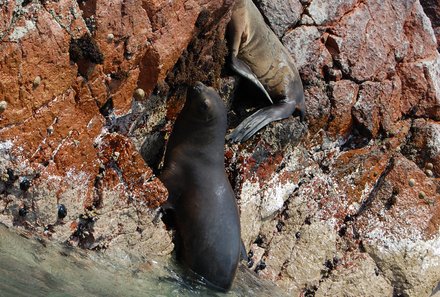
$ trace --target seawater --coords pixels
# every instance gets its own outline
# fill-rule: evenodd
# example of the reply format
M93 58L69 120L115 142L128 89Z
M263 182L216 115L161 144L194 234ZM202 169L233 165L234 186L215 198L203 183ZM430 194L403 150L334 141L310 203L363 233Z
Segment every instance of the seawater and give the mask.
M0 297L30 296L59 297L78 296L85 297L100 296L117 297L131 296L135 297L150 296L166 297L171 296L256 296L288 296L272 284L259 279L245 267L240 266L232 289L227 293L216 292L195 281L189 281L187 275L171 257L153 257L149 259L140 259L133 257L125 257L119 258L114 255L110 256L102 252L88 251L61 244L57 244L43 238L18 233L14 230L0 224Z

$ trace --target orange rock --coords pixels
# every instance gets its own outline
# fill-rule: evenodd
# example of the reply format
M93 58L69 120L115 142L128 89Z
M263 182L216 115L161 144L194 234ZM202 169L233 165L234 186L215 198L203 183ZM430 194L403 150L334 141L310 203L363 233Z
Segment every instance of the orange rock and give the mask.
M332 120L329 125L328 129L331 135L337 136L335 135L346 136L351 129L352 125L352 121L351 110L356 101L358 93L359 86L353 82L348 80L340 80L333 84L333 91L332 110L331 108L332 116Z
M440 201L440 196L437 192L437 184L430 179L413 163L402 156L398 156L394 159L389 171L377 185L377 189L366 210L358 219L357 224L361 231L367 233L374 229L379 227L384 232L395 238L408 238L412 234L415 236L423 235L424 240L430 239L430 235L437 234L440 222L437 218L440 216L438 204ZM408 178L415 179L415 184L412 188L408 183ZM425 194L421 200L419 193L423 191ZM371 240L382 240L380 238Z
M378 147L367 148L354 149L342 153L337 159L331 173L335 180L337 180L342 191L345 194L347 206L353 203L362 203L363 196L366 189L371 189L377 181L387 165L390 155L389 153L381 151Z
M70 63L68 50L69 46L69 35L56 23L51 15L43 9L34 12L35 21L26 19L26 14L17 21L15 30L7 37L11 40L16 40L16 43L4 42L0 43L0 70L2 78L0 85L0 96L4 97L8 103L9 108L3 113L0 122L1 126L20 123L31 117L33 113L56 97L64 93L73 83L76 76L76 67ZM34 88L33 82L36 76L41 76L41 84ZM50 36L50 38L41 38L41 36ZM37 49L51 49L42 51Z

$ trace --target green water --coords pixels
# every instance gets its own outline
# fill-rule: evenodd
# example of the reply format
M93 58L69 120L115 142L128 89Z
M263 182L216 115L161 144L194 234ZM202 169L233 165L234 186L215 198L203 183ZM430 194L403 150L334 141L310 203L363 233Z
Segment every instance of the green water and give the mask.
M258 279L244 267L240 267L235 281L232 290L226 294L211 291L202 285L184 280L185 274L171 258L163 258L136 260L111 257L102 253L81 250L63 245L55 244L40 238L26 238L0 224L0 296L4 297L15 296L48 296L52 297L71 296L172 296L283 296L282 292L271 284Z

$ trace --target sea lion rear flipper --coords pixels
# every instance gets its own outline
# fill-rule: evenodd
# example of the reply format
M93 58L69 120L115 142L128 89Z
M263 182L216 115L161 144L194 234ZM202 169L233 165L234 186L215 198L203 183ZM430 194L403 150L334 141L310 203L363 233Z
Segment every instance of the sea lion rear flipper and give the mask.
M264 87L258 79L256 75L252 72L251 68L244 62L238 58L232 55L231 60L231 68L236 72L242 76L249 80L261 90L272 104L273 104L273 102L271 98L267 92Z
M242 121L226 139L231 140L234 142L242 142L247 140L262 128L271 122L289 117L295 110L295 104L296 103L292 102L281 101L269 107L262 108Z

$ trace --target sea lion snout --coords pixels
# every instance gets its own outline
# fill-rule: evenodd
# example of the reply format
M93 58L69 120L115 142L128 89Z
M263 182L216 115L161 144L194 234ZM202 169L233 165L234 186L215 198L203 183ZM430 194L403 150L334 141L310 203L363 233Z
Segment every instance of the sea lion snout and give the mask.
M191 96L195 96L207 99L211 96L216 97L218 97L218 95L216 91L211 87L207 86L201 82L199 81L197 81L194 85L194 86L190 88L190 92L189 95Z
M197 99L198 101L202 100L207 97L203 95L207 90L209 88L201 82L199 81L197 81L194 85L189 88L187 94L187 100L190 99Z
M198 81L197 81L194 86L193 88L198 91L204 90L202 89L207 87L202 83L203 82Z
M224 118L224 121L226 121L226 110L222 100L214 88L207 86L201 82L197 81L192 87L188 88L187 96L186 109L190 113L193 120L201 120L206 122L215 119Z

